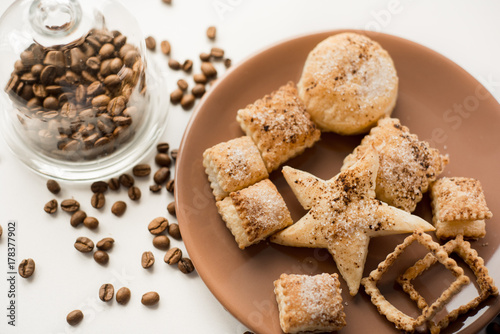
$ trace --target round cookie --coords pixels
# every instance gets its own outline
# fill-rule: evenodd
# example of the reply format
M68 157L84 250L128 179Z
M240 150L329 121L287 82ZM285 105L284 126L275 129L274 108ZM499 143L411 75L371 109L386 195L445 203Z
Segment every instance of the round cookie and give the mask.
M376 42L365 36L353 33L342 33L330 37L321 42L309 53L298 86L299 96L303 101L314 122L324 131L331 131L344 135L353 135L367 132L380 118L390 115L396 103L398 88L398 77L392 60L388 53Z

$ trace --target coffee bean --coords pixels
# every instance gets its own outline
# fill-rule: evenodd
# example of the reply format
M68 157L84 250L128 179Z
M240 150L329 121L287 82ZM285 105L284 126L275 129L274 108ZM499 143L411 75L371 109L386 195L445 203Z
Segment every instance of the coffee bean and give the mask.
M224 54L224 50L220 48L216 47L213 47L210 52L211 56L217 59L219 59L223 58Z
M181 65L177 60L171 59L168 61L168 65L171 69L175 70L179 70L181 67Z
M144 177L150 175L151 171L151 168L149 164L139 164L135 166L134 166L132 171L134 176L139 177Z
M90 229L95 229L98 227L99 223L98 219L94 217L86 217L83 221L84 226L85 226Z
M43 106L45 109L52 110L58 109L59 103L58 99L52 96L49 96L43 100Z
M128 189L128 195L131 200L135 201L140 199L141 197L141 192L139 188L135 186L133 186Z
M127 304L130 299L131 295L131 293L130 289L126 287L121 287L116 293L116 300L119 304L123 305Z
M112 74L118 74L123 67L123 62L119 57L112 59L109 65L109 68Z
M91 184L91 191L94 193L102 193L106 192L108 188L108 184L106 182L102 181L96 181Z
M142 267L146 269L151 267L154 263L155 261L153 253L149 251L147 251L143 253L141 259L141 263Z
M156 193L161 191L162 187L163 186L159 185L155 184L156 185L151 185L149 188L151 192Z
M183 96L183 91L180 89L175 89L170 95L170 101L175 104L180 102Z
M102 94L93 98L91 102L93 107L99 110L100 111L105 111L110 101L110 98L106 95Z
M171 164L171 160L170 156L166 153L157 153L155 157L155 163L163 167L169 167Z
M87 216L85 212L81 210L77 210L79 211L74 212L72 216L71 215L70 224L74 227L76 227L82 223Z
M122 216L126 210L127 205L126 204L126 203L122 201L118 201L114 203L111 209L111 211L114 215L118 216Z
M193 65L193 61L188 59L187 60L186 59L182 65L182 67L183 71L187 72L191 71Z
M44 211L50 214L54 213L57 211L58 203L56 199L53 199L51 200L45 204L44 209Z
M57 72L57 70L55 66L50 65L45 67L44 68L40 74L40 83L46 86L52 84L56 76Z
M113 38L113 44L115 45L116 49L119 49L124 46L127 40L127 37L121 34L120 34Z
M141 303L146 306L152 306L158 303L160 298L159 294L156 292L151 291L144 294L143 295L141 299Z
M168 220L166 218L162 217L157 217L150 222L148 226L148 229L152 235L158 235L162 233L168 228L169 224Z
M214 26L209 26L207 29L206 34L209 39L214 40L216 37L216 27Z
M94 208L98 209L102 208L105 204L105 195L102 193L94 193L91 199L91 204Z
M205 93L205 85L201 84L197 84L193 87L192 92L192 94L196 97L202 97Z
M97 81L96 81L92 83L87 87L87 95L90 96L96 96L103 93L104 91L104 87L101 82Z
M19 273L21 277L26 278L28 278L33 275L33 274L35 270L35 263L33 259L29 258L27 259L23 259L20 264L18 270Z
M208 78L214 77L217 75L217 71L213 65L209 62L202 62L201 66L201 70L204 75Z
M164 262L170 265L171 264L175 264L179 262L179 261L182 257L182 252L179 248L175 247L167 251L164 257Z
M193 80L197 83L205 84L207 82L207 78L203 73L193 74Z
M201 61L206 62L210 60L211 55L209 53L203 52L201 53L200 53L199 57Z
M188 87L188 85L187 81L183 79L179 79L177 82L177 86L183 91L186 91Z
M176 216L175 203L176 202L170 202L167 206L167 210L171 215Z
M120 182L118 178L112 178L108 181L108 185L109 189L116 191L117 190L120 188Z
M149 36L145 39L145 43L148 50L154 51L156 48L156 41L153 36Z
M80 206L79 202L73 199L66 199L61 202L61 208L63 211L70 212L75 212L79 210Z
M195 269L193 265L191 260L188 258L181 258L177 264L179 269L182 273L187 274L191 273Z
M102 301L106 302L112 300L114 295L114 288L112 284L107 283L102 285L99 290L99 297Z
M106 43L101 47L99 51L99 55L101 58L102 59L107 59L111 57L114 53L115 49L115 47L114 45L110 43Z
M172 0L162 0L163 3L168 4L170 5L172 2Z
M174 179L167 181L166 186L167 191L171 193L174 193L175 183Z
M121 77L116 74L111 74L107 76L106 76L103 82L105 86L109 88L113 88L121 84Z
M99 58L97 57L89 57L86 62L86 66L90 69L94 71L96 71L100 70L101 66L101 62Z
M164 250L168 249L170 245L170 239L165 235L158 235L153 238L153 246L159 249Z
M3 229L1 225L0 226L0 237L1 237L3 233Z
M195 101L195 96L192 94L185 94L182 98L180 103L183 108L183 109L187 110L191 108L193 105Z
M101 250L96 250L98 251L94 252L93 257L96 262L102 265L104 265L108 263L109 261L109 256L106 252Z
M77 250L83 253L87 253L92 251L94 247L94 245L93 241L86 237L80 237L76 239L74 246Z
M173 223L168 226L168 232L173 238L177 239L181 239L181 235L179 227L177 223Z
M81 310L74 310L67 314L66 320L69 325L74 326L81 322L83 320L84 316Z
M161 49L161 52L166 55L169 55L171 51L171 46L169 42L165 40L163 40L160 45Z
M155 173L153 178L155 183L160 185L164 183L169 179L170 175L170 169L167 167L162 167Z
M117 116L121 115L124 110L125 110L127 106L127 102L123 96L119 96L117 97L112 99L109 103L107 107L107 111L113 116Z
M227 68L231 67L232 63L231 59L227 58L225 59L224 60L224 64L226 68Z
M122 174L121 176L120 174L119 180L120 184L127 188L129 188L133 186L135 182L134 178L129 174Z
M102 239L97 243L96 247L101 250L105 251L109 250L113 247L114 241L114 239L110 237L107 237Z
M58 194L59 193L61 189L60 186L57 181L53 180L54 179L49 179L47 182L47 188L50 192L54 194Z

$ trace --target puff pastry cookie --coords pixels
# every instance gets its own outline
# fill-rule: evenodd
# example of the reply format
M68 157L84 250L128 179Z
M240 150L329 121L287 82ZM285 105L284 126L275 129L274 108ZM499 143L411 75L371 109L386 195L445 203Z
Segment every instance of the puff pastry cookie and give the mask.
M480 182L474 178L454 177L451 178L445 177L436 181L432 186L430 194L431 194L433 215L433 222L436 228L436 234L439 239L449 239L461 235L467 238L473 238L475 239L484 237L486 233L485 226L485 219L490 219L492 215L487 206L485 198Z
M216 203L219 212L228 227L234 236L241 250L264 239L273 233L287 227L293 223L290 213L282 197L275 186L269 179L265 179L252 186L236 192L233 192L223 200Z
M276 91L256 101L252 104L243 109L240 109L237 114L237 120L245 133L253 139L259 150L269 172L278 168L280 164L293 157L301 153L307 148L312 146L320 137L320 132L312 121L303 104L298 98L297 91L293 82L289 82L288 84L281 87Z
M448 161L447 156L441 155L437 149L431 148L427 142L419 140L415 134L411 134L407 127L401 125L399 119L393 118L382 118L378 123L362 141L360 145L349 155L345 159L341 170L345 170L351 166L357 161L372 147L379 153L380 161L380 167L377 175L376 186L376 192L377 198L389 204L410 212L414 211L418 202L422 199L422 194L426 192L429 186L443 170Z
M345 314L343 309L340 283L337 274L323 274L312 276L306 275L282 274L279 279L274 282L276 299L278 304L281 329L286 333L311 332L327 332L340 330L346 325Z
M221 200L227 196L230 192L242 189L259 181L268 177L268 173L263 161L257 148L250 137L244 136L226 142L220 143L206 150L203 154L203 165L208 176L216 200Z
M331 131L345 135L365 133L382 117L390 115L395 106L398 90L398 77L391 57L378 43L365 36L353 33L343 33L329 37L317 45L308 55L298 87L300 97L303 101L314 122L324 131Z

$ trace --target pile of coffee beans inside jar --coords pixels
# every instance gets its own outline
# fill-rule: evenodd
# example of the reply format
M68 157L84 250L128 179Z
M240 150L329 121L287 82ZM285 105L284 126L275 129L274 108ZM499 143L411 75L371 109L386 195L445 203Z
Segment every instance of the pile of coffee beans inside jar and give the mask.
M14 65L14 70L5 89L17 109L17 117L27 138L47 155L66 160L77 160L90 159L112 153L122 144L131 138L143 117L146 100L145 67L138 49L134 45L127 43L127 37L117 31L109 31L105 29L92 29L85 37L65 45L45 47L35 43L22 52Z

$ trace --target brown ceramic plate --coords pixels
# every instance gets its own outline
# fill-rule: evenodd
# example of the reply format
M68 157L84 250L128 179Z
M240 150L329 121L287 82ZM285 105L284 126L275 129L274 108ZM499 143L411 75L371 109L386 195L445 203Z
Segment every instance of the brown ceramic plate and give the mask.
M218 214L202 164L202 153L207 147L244 135L235 119L236 111L291 80L298 82L306 56L315 45L327 37L341 31L332 31L292 39L260 52L229 71L201 102L186 130L177 164L176 189L180 227L188 251L200 276L222 305L244 324L257 333L281 333L272 282L285 272L311 274L326 272L337 272L334 262L325 250L284 247L264 242L242 251L237 246L231 234ZM445 170L445 175L475 177L481 180L491 210L496 217L487 222L487 237L471 244L483 258L496 282L500 282L499 250L500 217L500 179L497 175L497 167L500 160L500 106L479 82L452 61L425 47L404 39L380 33L360 32L379 42L392 55L400 80L399 98L393 116L398 118L422 139L430 141L433 146L450 155L451 162ZM343 160L360 142L362 136L344 137L325 132L316 146L286 164L326 179L338 173ZM347 287L343 282L343 295L348 324L341 333L384 332L397 332L391 323L377 312L362 288L354 298L349 295ZM401 260L397 261L380 286L387 299L412 316L417 316L417 309L393 279L426 253L419 246L411 247ZM500 305L495 298L489 298L478 310L458 319L444 332L475 333L489 322L500 310ZM415 281L417 288L429 301L438 297L455 278L444 268L437 265ZM405 236L399 235L371 239L364 275L368 275ZM270 176L285 199L295 221L305 214L278 170ZM448 307L448 312L478 295L472 284L456 296ZM415 213L431 222L431 215L428 198L424 198Z

